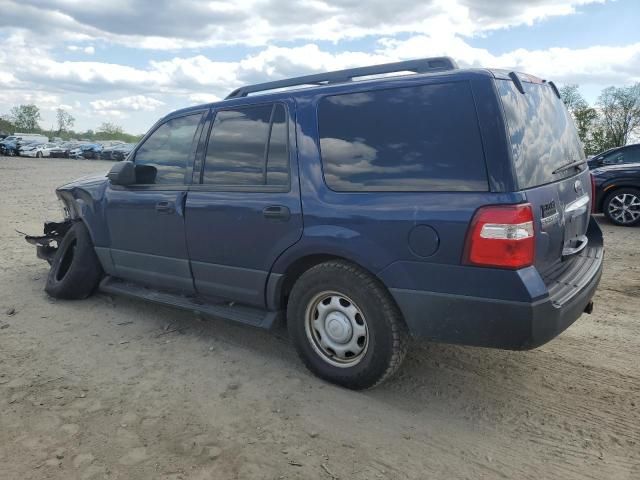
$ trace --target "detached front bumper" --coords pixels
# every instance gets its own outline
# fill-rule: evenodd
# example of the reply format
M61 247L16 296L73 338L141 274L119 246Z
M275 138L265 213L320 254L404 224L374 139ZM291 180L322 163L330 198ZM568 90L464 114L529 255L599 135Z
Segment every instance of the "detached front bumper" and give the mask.
M26 235L25 240L29 243L37 247L37 257L46 260L51 263L60 243L72 224L72 220L66 220L61 222L55 222L49 221L45 222L43 231L44 235L40 236L34 236Z
M584 313L591 313L593 306L592 300L602 275L604 251L601 230L593 218L588 230L589 246L551 275L543 279L548 289L548 295L536 301L526 302L505 300L392 288L390 290L404 316L406 322L413 335L440 342L517 350L533 349L547 342L565 330Z

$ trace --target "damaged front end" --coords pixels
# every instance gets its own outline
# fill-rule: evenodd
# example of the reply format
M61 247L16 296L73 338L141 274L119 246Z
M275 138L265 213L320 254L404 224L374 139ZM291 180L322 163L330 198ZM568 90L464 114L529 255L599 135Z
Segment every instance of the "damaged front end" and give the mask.
M37 257L47 261L51 264L54 256L63 238L71 227L73 222L70 218L60 222L47 221L45 222L43 231L44 235L38 236L25 235L25 240L29 243L37 247Z

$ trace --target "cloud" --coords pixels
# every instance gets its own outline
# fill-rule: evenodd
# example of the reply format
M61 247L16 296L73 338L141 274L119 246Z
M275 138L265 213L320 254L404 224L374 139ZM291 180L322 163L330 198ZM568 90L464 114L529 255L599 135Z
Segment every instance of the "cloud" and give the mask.
M75 52L82 52L91 55L95 53L95 48L92 46L83 47L75 45L69 45L65 48L70 51Z
M162 101L149 97L141 95L137 95L111 100L103 100L105 99L91 101L90 104L93 109L97 111L153 111L165 104Z
M313 0L294 2L287 0L245 0L241 2L221 1L206 2L181 0L160 0L153 2L145 0L85 0L81 2L58 0L5 0L0 18L0 27L29 31L41 35L43 31L52 39L82 38L162 50L233 44L263 46L275 41L303 40L310 41L360 38L372 35L395 35L400 33L453 32L468 36L500 28L532 23L545 18L573 13L577 6L593 3L601 3L606 0L515 0L507 3L502 0L369 0L364 8L360 0L344 0L340 2Z
M499 54L472 46L469 39L499 29L538 22L550 17L574 14L579 6L606 0L396 0L370 0L364 9L361 0L300 0L247 0L242 2L167 0L152 2L140 0L85 0L78 2L63 0L4 0L0 22L0 99L6 108L38 98L43 100L43 108L53 108L55 101L75 105L79 123L93 120L97 113L138 120L136 130L151 123L155 116L188 104L216 102L238 86L318 72L442 54L453 56L463 67L496 67L524 71L561 83L591 84L603 87L640 81L640 42L617 46L594 46L579 48L518 49ZM113 46L125 46L134 53L125 64L117 55L102 56ZM201 47L236 45L219 57L203 55ZM355 47L344 48L341 40L361 38L368 47L365 52ZM67 52L82 53L89 56L69 56Z

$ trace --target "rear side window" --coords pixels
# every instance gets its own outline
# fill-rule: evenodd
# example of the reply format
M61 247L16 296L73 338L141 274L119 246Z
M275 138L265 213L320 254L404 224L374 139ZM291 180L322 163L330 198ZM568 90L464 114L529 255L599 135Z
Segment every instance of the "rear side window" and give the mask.
M506 118L515 169L519 187L525 189L561 180L575 174L575 169L556 170L563 166L586 158L572 118L562 102L554 93L550 85L526 82L522 82L525 92L521 94L511 80L496 80L497 89L501 98Z
M269 104L219 111L216 115L209 141L204 168L203 183L212 185L229 186L288 186L289 180L288 147L288 134L285 107L281 104Z
M469 84L465 82L449 83L363 92L326 97L319 102L318 113L320 144L325 181L330 188L337 191L488 191L485 163L474 102Z
M187 168L193 149L194 138L202 113L172 119L163 124L152 133L137 150L135 157L137 184L183 184Z

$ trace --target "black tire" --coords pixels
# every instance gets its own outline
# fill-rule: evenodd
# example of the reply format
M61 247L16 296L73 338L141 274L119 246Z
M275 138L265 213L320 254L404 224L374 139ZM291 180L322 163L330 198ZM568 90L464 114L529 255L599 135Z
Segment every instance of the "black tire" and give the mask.
M640 224L640 190L632 188L621 188L610 193L605 199L603 203L603 212L608 219L616 225L623 226L632 226Z
M36 155L37 158L42 158L43 156L42 152L37 152Z
M46 283L45 290L51 297L62 299L82 299L88 297L98 285L103 273L92 243L88 230L82 222L75 222L64 237L53 259Z
M381 283L362 268L347 262L335 260L316 265L304 273L295 283L289 297L287 313L288 331L299 355L309 370L321 378L344 387L357 390L372 388L389 378L400 366L407 350L409 337L406 326L396 305L389 293ZM356 355L348 351L344 355L351 353L351 357L341 360L334 350L332 359L325 346L320 345L322 334L313 326L320 320L317 306L323 305L323 312L338 304L354 304L348 309L359 312L352 316L362 322L366 331L356 342L365 345L364 350ZM347 338L354 339L356 330L347 326ZM322 313L324 326L329 316L336 312ZM331 337L329 330L325 330L325 341ZM323 301L322 296L330 296ZM347 363L335 366L343 361ZM350 318L351 314L342 317Z

